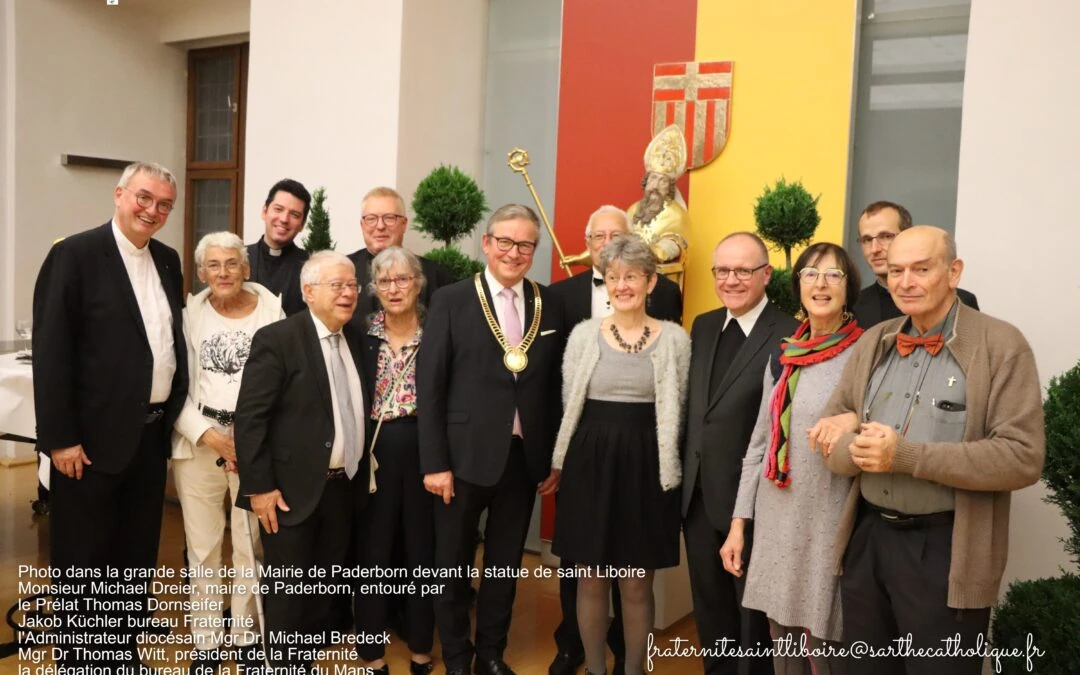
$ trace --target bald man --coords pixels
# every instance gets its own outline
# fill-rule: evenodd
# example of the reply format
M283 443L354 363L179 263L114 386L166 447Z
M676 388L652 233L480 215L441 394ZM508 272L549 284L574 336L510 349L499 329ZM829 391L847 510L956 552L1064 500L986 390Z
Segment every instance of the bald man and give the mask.
M860 339L822 419L810 431L811 443L824 451L831 471L855 478L838 534L836 564L840 573L845 640L884 649L911 635L911 648L946 648L945 640L960 637L959 649L974 649L985 635L1007 560L1010 492L1035 483L1040 477L1045 455L1041 390L1032 349L1014 326L959 303L956 291L963 268L952 236L937 227L917 226L896 235L887 254L887 280L891 296L904 316L875 325ZM852 660L850 673L981 674L982 658L904 658Z

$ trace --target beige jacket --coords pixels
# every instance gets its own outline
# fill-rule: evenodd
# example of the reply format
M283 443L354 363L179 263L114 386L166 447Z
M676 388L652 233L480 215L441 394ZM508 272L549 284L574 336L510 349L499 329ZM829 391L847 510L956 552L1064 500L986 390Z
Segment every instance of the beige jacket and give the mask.
M1046 455L1041 390L1032 349L1016 327L961 304L946 346L965 373L967 415L962 443L922 443L899 439L892 470L955 488L955 511L947 606L958 609L991 607L996 603L1008 552L1010 492L1038 482ZM875 367L887 356L907 316L876 324L862 336L823 415L853 412L862 417L866 386ZM854 433L843 436L828 459L828 467L837 474L855 477L838 530L836 568L842 574L842 558L852 532L860 497L860 471L852 462L849 449Z

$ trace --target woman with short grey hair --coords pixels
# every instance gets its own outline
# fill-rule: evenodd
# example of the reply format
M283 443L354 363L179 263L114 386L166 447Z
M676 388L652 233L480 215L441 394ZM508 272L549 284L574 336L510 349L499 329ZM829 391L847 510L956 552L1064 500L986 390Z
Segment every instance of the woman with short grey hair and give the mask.
M238 590L231 595L231 640L227 635L220 610L192 609L195 654L190 671L193 675L214 674L220 664L220 648L227 645L239 648L240 660L248 669L261 667L262 661L252 636L259 635L256 578L259 527L252 512L231 506L232 574L224 577L222 549L226 528L225 499L234 504L239 486L233 437L233 413L253 335L258 329L284 317L280 298L259 284L247 282L250 271L245 244L232 232L216 232L205 235L195 248L197 276L208 288L188 298L183 314L183 327L188 351L189 395L173 429L172 442L173 475L183 514L193 607L223 607L226 601L212 589L230 585Z
M416 357L423 333L423 314L419 299L426 282L419 259L403 247L391 246L377 253L371 263L370 290L377 296L380 308L369 317L362 343L361 365L372 392L372 408L369 413L374 433L370 445L377 489L368 496L366 506L354 515L357 525L356 548L357 563L363 568L431 569L434 564L434 502L425 489L420 469L417 415L423 404L416 397ZM434 608L431 594L410 593L405 599L406 637L411 656L410 675L427 675L433 668L431 657L434 635ZM359 634L380 634L389 627L389 596L355 593L356 626ZM383 644L358 644L357 653L371 671L380 675L389 673ZM402 541L403 558L395 556L395 541ZM370 490L369 486L358 481L357 489ZM417 587L425 582L416 578Z
M618 574L626 648L625 673L642 673L648 637L655 613L652 589L654 570L678 565L681 469L679 447L686 397L690 355L690 340L680 325L647 316L646 301L657 283L657 259L649 247L637 236L626 236L608 243L600 257L600 268L614 313L609 317L580 322L570 335L563 361L563 415L551 466L560 473L553 552L575 562L579 567L577 615L586 657L586 674L604 674L610 577L601 570L634 568L639 574Z

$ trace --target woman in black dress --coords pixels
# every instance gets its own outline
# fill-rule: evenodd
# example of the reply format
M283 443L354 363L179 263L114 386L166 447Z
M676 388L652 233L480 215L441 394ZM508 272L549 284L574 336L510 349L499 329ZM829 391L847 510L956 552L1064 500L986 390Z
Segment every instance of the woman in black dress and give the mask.
M592 675L604 674L610 583L616 579L622 596L627 673L643 673L645 651L654 616L652 585L654 570L679 565L679 491L681 472L678 448L683 425L690 355L690 340L680 325L647 317L645 301L657 282L657 260L648 246L637 236L629 236L611 242L601 254L600 265L614 314L580 323L570 335L563 362L564 415L554 450L553 468L561 470L553 552L578 563L578 620L586 655L586 672Z

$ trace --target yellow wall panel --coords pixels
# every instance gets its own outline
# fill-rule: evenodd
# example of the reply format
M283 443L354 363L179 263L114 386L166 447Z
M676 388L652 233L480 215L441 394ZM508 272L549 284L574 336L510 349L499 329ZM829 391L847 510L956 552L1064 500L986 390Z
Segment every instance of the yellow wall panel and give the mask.
M734 61L730 135L722 154L708 165L691 172L689 210L692 222L691 255L686 283L685 315L688 319L718 306L709 270L713 248L722 236L738 230L755 230L752 207L764 188L780 177L801 181L813 195L822 194L819 206L822 219L815 239L843 243L854 77L857 0L701 0L698 4L696 61ZM771 254L773 266L784 266L783 253Z

